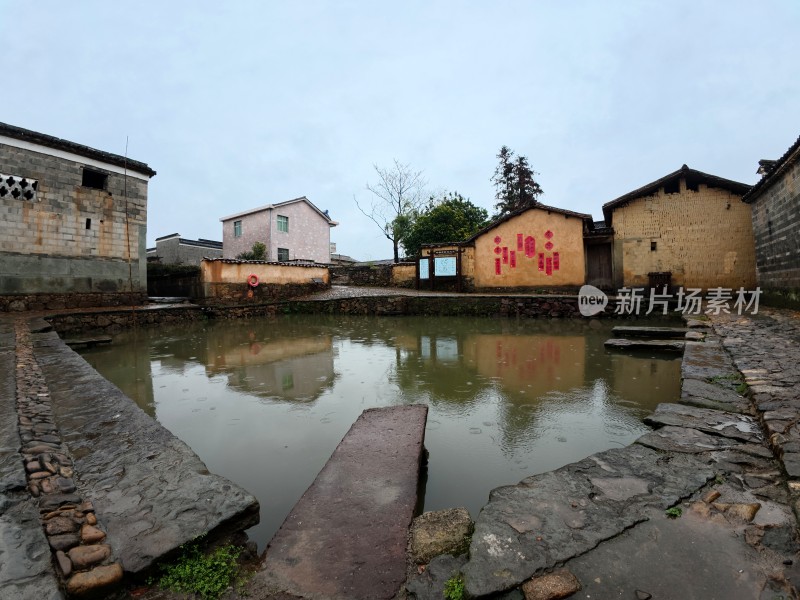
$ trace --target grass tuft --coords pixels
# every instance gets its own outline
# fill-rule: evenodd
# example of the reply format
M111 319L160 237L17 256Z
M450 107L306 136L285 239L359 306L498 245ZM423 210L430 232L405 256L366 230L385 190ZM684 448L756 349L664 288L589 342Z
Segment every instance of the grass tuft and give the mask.
M216 600L232 585L239 571L238 560L243 548L233 545L221 546L204 554L195 542L182 546L182 553L175 562L160 566L163 575L155 582L163 589L179 593L189 593L198 595L204 600Z
M460 574L452 577L445 582L443 595L446 600L464 600L465 594L463 576Z

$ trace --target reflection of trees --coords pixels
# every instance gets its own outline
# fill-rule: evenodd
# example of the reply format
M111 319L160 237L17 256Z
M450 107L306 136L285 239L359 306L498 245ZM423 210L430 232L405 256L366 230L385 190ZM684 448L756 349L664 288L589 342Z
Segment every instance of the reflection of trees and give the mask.
M557 325L552 322L519 323L507 320L483 319L439 318L435 319L404 319L397 323L405 332L396 336L396 341L403 340L402 349L396 344L397 359L393 378L409 399L440 405L450 404L461 408L485 396L487 392L500 393L513 402L527 404L553 389L566 390L584 382L585 342L584 333L591 330L585 322L560 321Z
M518 321L506 319L387 317L293 316L264 319L214 322L125 334L133 342L132 353L121 352L116 338L114 348L98 348L86 354L88 360L152 415L153 395L149 360L158 360L162 368L180 374L197 365L203 365L207 377L224 375L230 388L279 401L314 401L335 385L337 339L382 352L392 348L394 359L385 377L400 391L396 402L426 402L445 415L465 414L488 407L500 431L499 444L507 451L533 444L537 437L550 435L573 422L576 434L593 423L596 429L584 435L593 436L602 428L637 420L655 398L678 397L679 378L674 363L647 356L609 355L603 347L611 327L583 320ZM656 386L662 388L657 395L650 392ZM129 367L138 363L138 373Z

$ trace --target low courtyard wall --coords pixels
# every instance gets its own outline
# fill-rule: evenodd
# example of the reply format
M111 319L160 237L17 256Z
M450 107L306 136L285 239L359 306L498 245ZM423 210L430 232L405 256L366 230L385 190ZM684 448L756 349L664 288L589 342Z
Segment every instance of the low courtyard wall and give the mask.
M204 259L201 264L202 303L207 304L257 304L300 296L330 288L330 274L327 266L299 264L271 263L255 261L244 261L224 259Z

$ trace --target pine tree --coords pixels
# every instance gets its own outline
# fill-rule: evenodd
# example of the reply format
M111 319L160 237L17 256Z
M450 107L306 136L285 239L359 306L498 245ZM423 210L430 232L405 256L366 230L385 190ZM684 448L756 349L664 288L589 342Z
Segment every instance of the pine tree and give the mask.
M496 198L498 202L495 206L499 217L521 209L535 205L538 197L544 192L535 180L535 172L530 168L527 157L520 155L515 158L514 152L504 145L497 156L499 163L491 180L496 188Z

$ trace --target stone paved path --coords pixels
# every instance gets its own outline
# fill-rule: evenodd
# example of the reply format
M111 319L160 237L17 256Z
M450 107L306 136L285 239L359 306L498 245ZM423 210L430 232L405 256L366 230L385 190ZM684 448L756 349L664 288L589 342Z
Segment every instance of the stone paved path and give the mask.
M191 449L142 411L116 387L104 379L40 320L41 327L29 333L29 316L17 318L15 338L11 318L0 318L0 599L61 599L60 585L72 593L95 591L119 580L123 572L138 573L199 535L239 531L258 522L258 504L254 497L222 477L211 474Z
M37 503L28 492L24 466L20 452L20 441L16 408L16 370L15 339L13 320L0 320L0 598L20 600L54 600L62 598L59 584L52 567L51 552L40 521Z
M753 396L759 418L763 420L770 443L781 461L790 479L789 485L794 490L800 489L800 387L800 314L794 311L766 309L762 308L758 316L722 316L714 319L714 329L724 337L724 346L731 355L736 366L741 373Z

